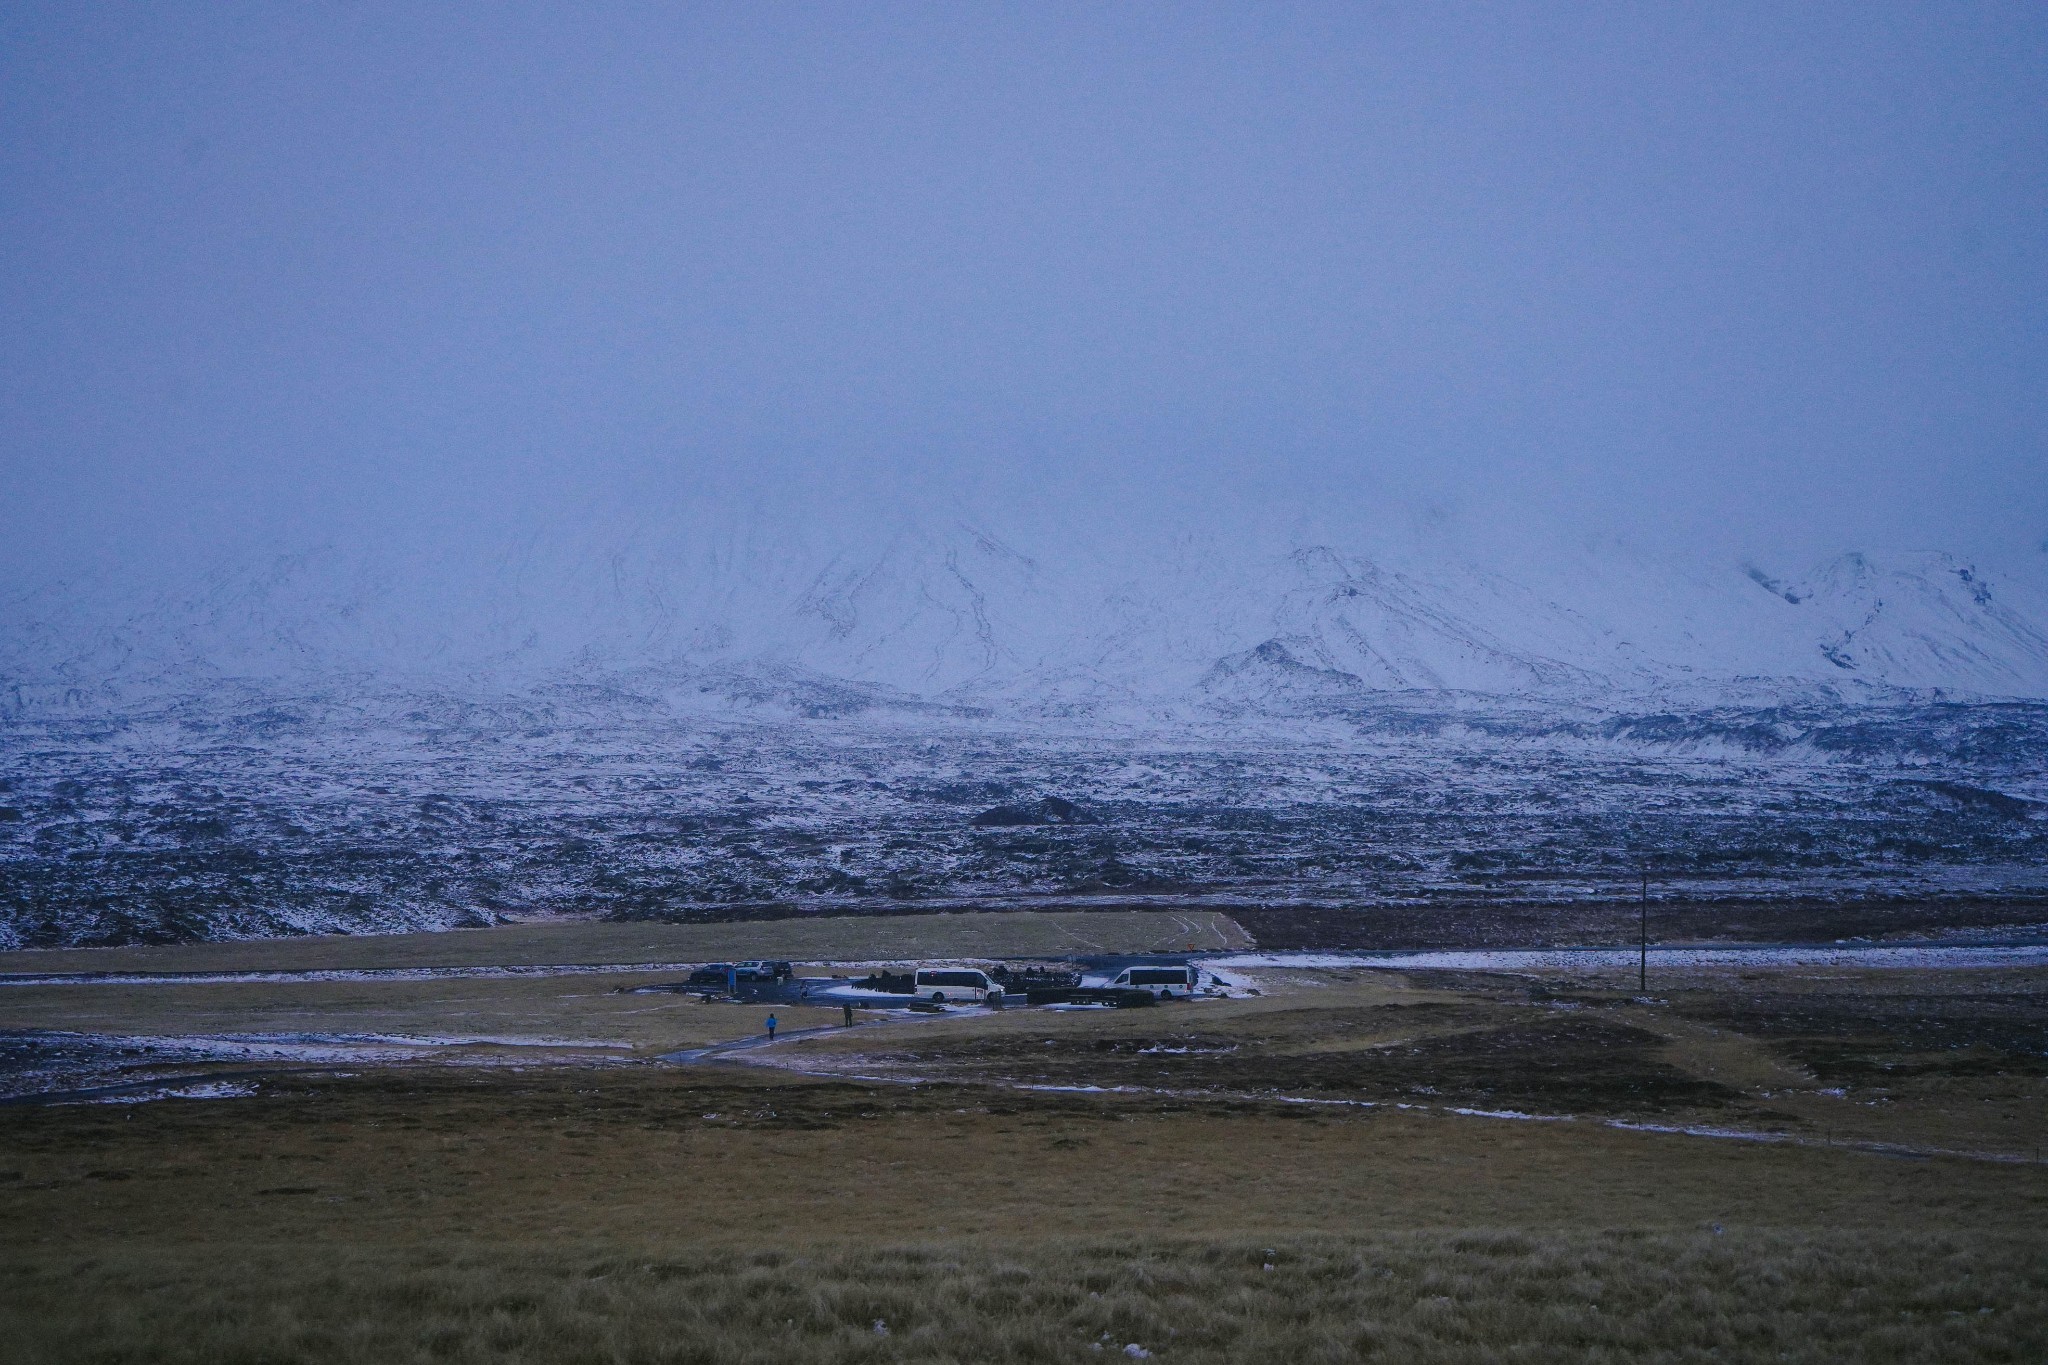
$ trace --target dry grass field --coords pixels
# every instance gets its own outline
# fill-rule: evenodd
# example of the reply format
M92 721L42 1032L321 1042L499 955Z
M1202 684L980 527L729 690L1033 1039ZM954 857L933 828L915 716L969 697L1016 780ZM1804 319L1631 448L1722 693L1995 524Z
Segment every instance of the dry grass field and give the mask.
M2048 970L2019 968L1914 972L1823 970L1670 973L1656 996L1644 997L1598 984L1382 971L1265 973L1260 997L1130 1011L1013 1013L794 1040L771 1059L813 1073L1149 1090L1178 1095L1283 1095L1306 1100L1480 1110L1722 1128L1820 1142L1864 1142L2033 1160L2048 1156Z
M763 958L815 961L890 961L976 954L1003 957L1228 949L1249 946L1245 934L1226 916L1209 910L1182 911L1016 912L890 916L848 916L695 924L577 922L502 926L440 933L369 936L325 936L114 948L30 950L0 953L0 974L21 973L367 970L477 966L667 963Z
M1012 1093L961 1086L871 1087L734 1069L507 1072L437 1070L281 1080L250 1100L8 1110L0 1115L0 1216L10 1230L0 1307L8 1338L45 1360L1087 1360L1102 1331L1170 1360L1427 1359L2037 1359L2048 1338L2042 1235L2048 1185L2041 1169L1948 1159L1909 1163L1842 1149L1769 1147L1621 1130L1476 1121L1428 1112L1317 1111L1264 1101L1198 1106L1139 1097Z
M688 994L633 994L634 987L677 981L676 972L434 980L303 981L154 984L132 989L71 985L0 988L0 1030L36 1028L147 1037L277 1034L378 1034L432 1038L478 1037L576 1041L617 1045L648 1055L748 1035L757 1029L767 1007L703 1001ZM775 1008L791 1029L839 1021L839 1009Z
M7 988L0 1027L197 1034L262 1029L545 1037L625 1044L608 1052L271 1068L239 1099L0 1108L0 1332L12 1359L60 1361L1103 1361L1134 1345L1163 1361L2038 1361L2048 1357L2048 1174L2032 1147L2048 1129L2048 982L2039 971L1884 973L1800 970L1674 976L1643 1000L1597 982L1368 972L1259 972L1257 998L1117 1011L1024 1011L902 1019L789 1039L713 1065L655 1064L658 1051L754 1033L757 1009L614 991L637 976Z

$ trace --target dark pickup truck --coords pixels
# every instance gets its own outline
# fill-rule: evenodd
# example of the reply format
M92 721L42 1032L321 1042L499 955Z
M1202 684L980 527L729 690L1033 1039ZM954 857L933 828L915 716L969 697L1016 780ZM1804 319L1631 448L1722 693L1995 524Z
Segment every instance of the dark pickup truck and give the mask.
M687 982L693 986L723 987L730 983L770 983L791 978L794 974L793 964L787 961L756 960L742 963L711 963L693 970Z

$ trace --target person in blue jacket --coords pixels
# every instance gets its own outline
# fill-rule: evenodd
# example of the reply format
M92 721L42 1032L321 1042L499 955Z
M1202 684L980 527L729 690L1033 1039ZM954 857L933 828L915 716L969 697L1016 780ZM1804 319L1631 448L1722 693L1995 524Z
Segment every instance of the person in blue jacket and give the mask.
M768 1036L771 1041L774 1039L778 1022L774 1014L771 1013L765 1020L765 1024Z

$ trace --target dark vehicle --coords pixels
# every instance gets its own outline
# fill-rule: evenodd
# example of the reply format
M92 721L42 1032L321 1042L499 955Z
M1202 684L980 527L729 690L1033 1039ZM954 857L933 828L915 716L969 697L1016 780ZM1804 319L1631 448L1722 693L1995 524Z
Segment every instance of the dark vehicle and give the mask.
M1078 972L1053 970L1035 966L1019 971L998 966L989 974L1011 994L1023 994L1071 989L1081 985L1082 975Z
M1116 987L1033 987L1027 993L1027 1002L1032 1005L1063 1004L1082 1004L1112 1006L1118 1008L1146 1007L1156 1005L1163 997L1149 989Z
M914 993L914 978L912 973L891 973L882 970L852 983L856 988L874 992L909 995Z
M693 986L706 986L725 987L732 981L737 970L734 964L724 963L711 963L691 971L688 983Z

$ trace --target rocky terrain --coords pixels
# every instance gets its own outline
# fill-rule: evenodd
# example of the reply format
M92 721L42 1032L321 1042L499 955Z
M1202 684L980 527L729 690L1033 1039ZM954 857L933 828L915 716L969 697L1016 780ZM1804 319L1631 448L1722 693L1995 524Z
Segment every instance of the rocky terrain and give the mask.
M10 597L0 622L0 946L33 946L450 926L557 914L663 917L1173 898L1267 907L1438 906L1615 899L1648 867L1664 899L1804 902L2048 896L2048 646L2028 588L1948 556L1839 559L1794 582L1739 565L1710 580L1609 555L1566 562L1525 581L1457 562L1421 572L1309 545L1231 565L1189 542L1177 560L1035 555L961 526L831 550L551 556L421 583L326 554L173 586L58 585Z
M1496 706L1474 711L1403 698L1290 723L1282 736L1221 723L1152 733L1080 733L949 717L681 718L623 692L574 691L488 707L436 698L390 698L384 711L252 697L131 715L13 722L0 818L6 943L21 946L455 925L557 913L651 916L832 908L1203 897L1258 904L1602 899L1633 894L1639 866L1651 865L1662 897L1716 898L2048 895L2048 706L2029 703L1598 714Z

